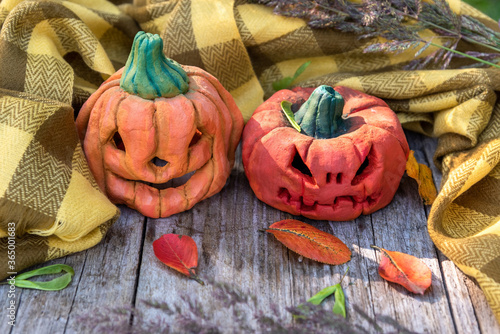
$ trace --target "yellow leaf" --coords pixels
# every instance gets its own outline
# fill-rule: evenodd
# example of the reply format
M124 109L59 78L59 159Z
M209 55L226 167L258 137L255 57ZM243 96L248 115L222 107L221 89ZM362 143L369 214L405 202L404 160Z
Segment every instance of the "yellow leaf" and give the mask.
M421 197L426 205L431 205L435 199L437 195L437 191L434 184L432 177L432 172L429 167L423 164L418 163L414 156L414 151L411 150L407 162L406 167L406 171L408 176L416 180L418 184L418 190Z

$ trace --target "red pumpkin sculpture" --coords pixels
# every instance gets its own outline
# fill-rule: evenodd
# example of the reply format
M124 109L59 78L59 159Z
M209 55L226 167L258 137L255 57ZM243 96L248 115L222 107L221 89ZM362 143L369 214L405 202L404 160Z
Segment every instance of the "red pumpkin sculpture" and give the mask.
M164 56L162 39L157 35L141 32L136 37L126 66L107 79L82 107L76 121L77 128L91 170L99 186L115 204L123 203L149 217L165 217L189 209L198 202L219 192L225 184L234 162L234 155L243 129L243 118L232 97L213 76L196 67L182 66ZM188 179L186 183L172 187L173 180L181 177Z
M395 113L380 99L346 87L321 86L316 89L308 88L298 88L278 91L257 109L245 127L242 139L243 165L251 187L260 200L280 210L314 219L341 221L351 220L362 214L369 214L387 205L393 198L405 169L409 149L404 133Z

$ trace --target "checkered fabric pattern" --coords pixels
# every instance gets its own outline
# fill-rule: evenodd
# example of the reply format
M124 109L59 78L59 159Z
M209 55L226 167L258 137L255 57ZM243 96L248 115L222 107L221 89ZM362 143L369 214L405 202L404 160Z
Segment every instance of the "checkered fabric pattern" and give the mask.
M101 192L89 170L74 124L74 113L107 76L115 72L115 68L123 66L127 58L133 37L138 30L136 23L116 7L106 2L91 2L95 7L79 5L77 1L17 1L7 0L0 3L0 146L0 277L6 276L8 272L17 272L29 266L89 248L102 240L108 228L119 217L119 211ZM9 223L16 223L16 255L13 268L7 261Z
M428 219L429 234L438 248L467 274L475 278L483 290L496 316L500 320L500 105L497 98L500 93L500 71L496 69L454 69L425 71L401 71L402 65L413 59L415 51L404 52L396 56L384 54L366 54L361 51L370 41L361 42L356 36L332 30L312 30L303 20L273 15L272 9L240 0L169 0L139 0L120 6L122 13L105 1L92 1L84 8L79 1L3 1L0 5L0 88L0 139L17 147L0 153L0 233L4 233L6 212L15 206L26 208L26 215L38 217L23 224L19 231L31 264L79 250L69 248L69 244L90 246L102 236L93 234L92 242L86 241L98 227L103 233L117 213L96 190L93 201L103 207L99 218L90 223L94 228L62 228L54 222L77 226L72 218L66 221L58 218L61 208L67 208L66 217L76 215L76 207L63 206L72 186L94 192L95 186L83 160L72 129L60 140L50 139L44 132L54 128L51 122L69 123L70 118L61 114L79 106L107 75L124 62L136 24L143 30L162 35L165 54L183 64L199 66L217 77L234 97L246 120L263 100L272 94L272 82L293 74L300 65L309 60L311 64L293 85L313 87L322 84L348 86L382 98L396 111L405 128L439 138L434 160L443 172L443 182ZM497 30L499 25L458 0L448 0L454 12L473 16ZM57 153L49 149L51 140L59 146L73 147L72 153ZM44 187L39 175L50 175L50 182ZM57 231L71 231L71 242ZM50 246L49 238L56 238L61 244ZM430 47L421 57L433 51ZM56 129L63 131L63 124Z

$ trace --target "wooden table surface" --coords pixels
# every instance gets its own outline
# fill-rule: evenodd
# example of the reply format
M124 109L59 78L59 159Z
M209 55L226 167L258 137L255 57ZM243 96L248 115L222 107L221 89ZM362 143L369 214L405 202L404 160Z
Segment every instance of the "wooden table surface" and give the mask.
M405 175L395 197L389 206L370 215L346 222L315 221L281 212L260 202L253 194L248 184L239 158L225 187L220 193L198 204L192 210L162 219L149 219L126 207L121 207L122 215L103 241L92 249L49 262L70 264L75 270L73 281L66 289L54 292L17 289L15 298L17 303L16 326L9 326L7 318L8 286L0 286L0 300L4 301L0 313L0 333L76 333L99 332L90 328L89 319L102 319L118 308L134 306L144 312L142 317L135 316L130 322L151 321L163 316L166 322L173 323L175 315L166 316L160 309L148 306L145 300L178 304L180 312L188 316L194 307L203 308L207 318L205 325L215 324L225 332L252 332L256 329L239 330L233 315L214 294L218 291L213 283L203 286L168 268L154 257L151 243L165 233L187 234L196 241L199 251L198 273L209 280L227 283L255 297L255 302L239 305L251 326L258 326L252 315L260 311L267 315L279 311L286 322L293 322L286 308L299 305L321 289L338 283L348 268L348 272L342 283L346 295L347 320L367 332L468 333L500 333L500 329L478 285L466 276L432 244L427 231L426 220L430 208L423 205L417 191L416 182ZM338 266L324 265L301 257L285 248L271 235L258 231L285 218L298 218L340 238L352 251L352 261ZM407 292L403 287L383 280L377 273L379 254L370 244L420 257L432 271L432 286L421 296ZM440 175L432 163L436 140L407 132L408 140L419 162L425 163L433 169L435 183L439 185ZM331 309L333 303L330 299L323 307ZM373 325L367 318L376 320L377 326Z

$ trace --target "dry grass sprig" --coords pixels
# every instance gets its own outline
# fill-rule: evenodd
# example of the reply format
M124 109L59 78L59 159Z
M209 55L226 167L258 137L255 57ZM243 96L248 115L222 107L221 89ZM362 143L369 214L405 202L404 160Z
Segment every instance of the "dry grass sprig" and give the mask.
M175 304L169 304L161 301L143 300L136 308L130 307L96 308L93 312L77 315L77 324L82 331L96 333L131 334L161 333L159 334L186 333L216 334L221 333L276 333L299 334L330 333L347 334L370 333L384 333L378 324L389 324L397 333L411 333L389 317L371 317L355 306L349 312L357 313L366 320L369 328L363 328L332 312L331 307L324 307L305 302L295 307L281 308L274 303L264 308L260 307L255 297L228 283L218 282L204 278L211 296L209 305L203 304L192 295L185 294ZM224 314L223 322L213 314L218 312Z
M447 68L454 57L471 59L478 63L469 64L465 67L492 66L500 68L500 33L491 29L473 17L466 15L458 15L451 10L446 0L435 0L431 2L424 2L420 0L365 0L360 3L340 0L251 0L251 2L264 4L273 7L276 14L305 19L312 28L332 28L344 32L358 34L360 39L383 37L388 42L373 43L365 48L363 52L374 52L399 53L411 49L415 49L415 59L408 64L406 69ZM461 40L485 50L477 51L460 51L456 48ZM433 31L436 36L431 38L423 38L419 33L426 29ZM430 46L435 47L435 51L431 52L425 57L420 57L423 51L427 50Z

